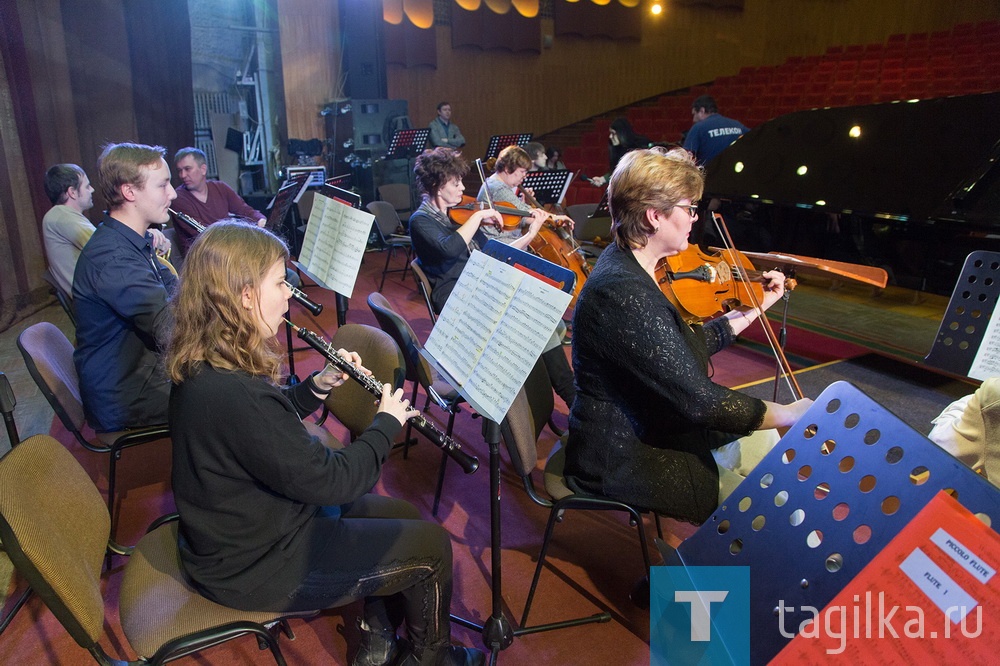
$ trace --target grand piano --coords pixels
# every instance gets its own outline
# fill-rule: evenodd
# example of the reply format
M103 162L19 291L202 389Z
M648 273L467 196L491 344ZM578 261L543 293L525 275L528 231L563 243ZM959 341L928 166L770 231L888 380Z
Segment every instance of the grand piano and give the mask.
M785 252L884 267L897 285L950 294L967 253L976 249L1000 250L1000 92L975 95L801 111L770 120L739 139L708 165L705 199L720 198L735 235L747 239L745 249Z

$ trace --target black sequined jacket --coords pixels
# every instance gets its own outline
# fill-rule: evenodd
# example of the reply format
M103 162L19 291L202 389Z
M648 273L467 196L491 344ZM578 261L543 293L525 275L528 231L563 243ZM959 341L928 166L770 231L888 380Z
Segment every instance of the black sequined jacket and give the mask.
M574 490L599 494L700 524L712 514L718 502L718 470L710 450L758 428L764 419L765 403L712 382L708 375L709 357L732 343L735 335L724 317L696 327L687 325L631 253L611 245L605 250L583 288L574 315L573 363L578 393L570 414L566 469L567 481Z

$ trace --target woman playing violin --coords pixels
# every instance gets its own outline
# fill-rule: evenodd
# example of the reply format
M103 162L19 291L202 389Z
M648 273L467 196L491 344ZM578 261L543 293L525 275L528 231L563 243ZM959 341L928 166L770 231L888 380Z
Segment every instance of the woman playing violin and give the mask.
M448 216L448 209L460 203L464 189L462 179L468 171L468 166L458 152L443 147L425 151L416 158L414 171L417 182L424 193L423 202L411 216L409 225L412 242L420 266L427 275L432 287L431 301L435 311L441 312L472 252L486 243L485 229L496 232L503 223L500 214L493 210L485 209L476 211L461 225L452 222ZM556 343L541 355L557 394L570 406L575 396L572 372L557 338ZM501 240L519 249L527 248L549 215L541 212L530 216L528 228L521 232L515 232Z
M501 150L496 161L494 174L490 176L482 186L477 196L479 201L487 201L487 189L493 202L513 207L521 211L529 213L532 222L540 218L543 222L550 219L559 225L564 225L572 229L573 223L572 219L564 215L552 215L538 207L534 207L525 201L525 197L518 194L517 189L523 181L529 170L535 165L526 150L518 146L512 145ZM523 235L519 230L509 231L485 230L486 235L490 237L498 237L506 243Z
M792 425L812 403L808 399L785 405L758 400L713 383L709 377L709 357L729 345L757 316L757 310L738 308L703 325L689 326L656 285L655 268L660 259L686 250L705 176L686 153L669 155L658 149L642 149L626 153L610 178L609 197L614 242L603 252L582 291L575 311L573 360L579 395L570 413L566 473L570 486L578 491L596 493L698 524L708 518L723 498L741 479L726 468L749 469L763 453L745 441L725 448L726 460L717 449L753 432ZM783 295L783 275L775 270L764 274L767 281L761 305L766 310ZM742 467L736 462L742 452Z

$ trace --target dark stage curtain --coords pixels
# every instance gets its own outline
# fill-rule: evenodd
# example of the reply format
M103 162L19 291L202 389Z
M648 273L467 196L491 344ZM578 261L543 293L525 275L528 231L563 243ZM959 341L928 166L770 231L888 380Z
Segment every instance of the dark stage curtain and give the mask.
M697 5L706 6L715 9L728 9L743 10L745 2L745 0L675 0L676 4L690 6Z
M191 52L190 44L191 34L187 0L123 0L132 77L132 100L135 113L138 140L143 143L166 146L171 151L194 143L194 113Z
M436 32L433 27L425 29L414 26L404 14L402 23L396 25L387 22L383 24L383 36L386 64L399 64L406 67L428 66L433 68L437 67L436 48Z
M42 190L42 177L48 165L59 162L77 162L96 181L96 160L105 142L130 141L162 145L174 150L193 142L194 125L189 20L186 0L0 0L0 109L10 110L0 115L0 330L4 330L50 300L42 275L46 268L39 221L50 205ZM97 191L90 219L98 219L105 202Z
M599 6L587 0L573 3L563 2L554 2L554 27L556 36L578 36L586 38L602 37L617 40L626 39L637 40L641 39L641 7L625 7L614 1L604 6Z
M454 4L451 7L451 22L452 44L454 48L468 46L475 47L485 50L505 50L513 52L524 52L541 53L541 18L524 18L513 8L504 15L496 14L484 4L475 11L467 11Z

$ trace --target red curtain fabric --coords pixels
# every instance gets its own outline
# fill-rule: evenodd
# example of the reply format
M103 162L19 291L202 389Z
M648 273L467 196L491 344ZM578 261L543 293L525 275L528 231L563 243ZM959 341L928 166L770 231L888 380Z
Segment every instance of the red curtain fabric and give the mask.
M454 4L451 7L452 48L468 46L488 50L505 50L513 52L541 53L541 21L539 17L529 18L523 17L513 8L505 14L496 14L483 3L476 11L468 11Z
M387 22L383 24L383 35L386 63L401 65L407 67L428 66L436 69L436 31L433 27L426 29L418 28L404 15L402 22L398 24L392 24Z
M564 0L556 0L554 4L554 27L556 36L577 36L587 38L601 37L617 40L627 39L632 40L641 40L641 6L629 8L613 1L604 6L599 6L588 0L581 0L571 3Z

